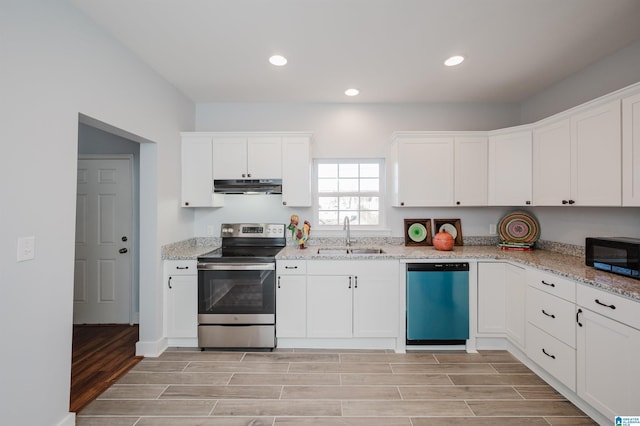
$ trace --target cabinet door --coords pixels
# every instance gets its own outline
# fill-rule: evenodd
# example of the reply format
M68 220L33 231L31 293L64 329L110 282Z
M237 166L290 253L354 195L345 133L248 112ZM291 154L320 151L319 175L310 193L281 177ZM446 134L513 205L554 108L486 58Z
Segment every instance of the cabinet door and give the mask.
M454 141L452 137L420 137L422 138L399 139L397 143L396 186L396 205L407 207L436 206L453 206L454 148Z
M572 197L577 205L592 206L620 206L622 195L621 136L621 113L620 100L613 102L576 115L571 118L572 184Z
M353 300L353 337L397 337L399 312L398 303L398 278L397 273L395 275L377 277L367 274L354 276ZM398 271L398 262L389 262L388 270Z
M307 337L335 338L352 337L352 297L353 277L339 275L335 276L315 275L308 275L307 280Z
M282 150L281 137L277 136L256 136L247 138L247 177L253 179L280 179L282 176Z
M640 406L640 395L637 391L637 385L640 381L640 364L637 357L640 352L640 331L586 309L582 309L578 318L579 325L577 331L577 393L580 397L605 416L612 420L615 416L627 413L637 413Z
M530 131L520 131L512 133L498 135L489 137L489 175L488 201L489 205L500 205L513 206L530 205L532 198L532 144Z
M478 263L478 333L493 333L504 334L506 327L506 312L505 263Z
M306 337L306 277L303 275L279 275L277 278L276 301L276 337Z
M309 207L312 205L311 192L311 172L310 137L295 137L291 136L282 138L282 199L283 205L290 207Z
M242 137L216 137L213 138L213 173L214 179L247 179L247 147L246 138Z
M455 137L455 176L454 180L455 184L455 205L466 206L480 206L487 205L487 193L488 141L486 137Z
M535 129L533 133L533 201L536 206L551 206L569 204L571 197L571 127L569 118L558 122Z
M222 204L218 203L214 203L213 188L212 140L209 136L187 136L183 135L181 145L181 174L182 178L181 185L181 205L184 207L213 207Z
M167 337L172 338L192 338L197 337L197 275L171 275L168 280L168 291L167 328Z
M525 269L508 264L505 267L506 310L505 315L506 320L505 323L506 332L511 341L522 348L525 346L525 324L526 318L525 314L526 292L526 280Z
M640 93L622 100L622 141L623 181L622 185L623 191L623 206L640 206Z

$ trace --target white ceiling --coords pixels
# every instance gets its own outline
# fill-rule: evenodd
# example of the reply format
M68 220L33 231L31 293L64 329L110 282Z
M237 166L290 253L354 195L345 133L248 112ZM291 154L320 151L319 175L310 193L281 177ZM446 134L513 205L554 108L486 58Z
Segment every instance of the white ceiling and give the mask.
M70 0L187 96L198 102L519 102L640 38L640 0ZM443 60L454 54L463 54L467 61L455 68L444 67ZM290 60L287 66L278 68L269 64L267 58L277 52ZM362 92L357 98L346 98L344 89L355 86Z

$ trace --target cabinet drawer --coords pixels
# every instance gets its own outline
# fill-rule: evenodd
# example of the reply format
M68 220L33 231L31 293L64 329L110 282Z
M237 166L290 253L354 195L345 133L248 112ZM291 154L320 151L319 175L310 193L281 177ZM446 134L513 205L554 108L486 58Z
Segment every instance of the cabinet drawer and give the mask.
M527 320L549 334L566 344L574 348L576 343L576 331L575 315L576 309L574 304L529 286L527 289Z
M540 290L575 303L576 297L576 284L574 281L552 274L533 269L527 269L527 280L529 285Z
M164 262L166 270L167 275L173 276L176 275L197 275L197 260L169 260Z
M526 350L527 356L568 387L575 392L576 388L576 350L558 340L528 322L526 332Z
M578 304L583 307L607 317L625 324L640 330L640 303L629 299L585 285L579 285L577 293Z
M276 263L276 273L279 275L302 275L306 274L306 269L307 262L304 260L277 260Z

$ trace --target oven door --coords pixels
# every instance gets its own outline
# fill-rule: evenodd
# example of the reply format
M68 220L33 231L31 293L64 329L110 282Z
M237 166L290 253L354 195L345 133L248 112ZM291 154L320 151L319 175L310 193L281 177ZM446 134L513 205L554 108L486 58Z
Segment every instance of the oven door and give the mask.
M275 324L275 262L263 263L198 263L198 324Z

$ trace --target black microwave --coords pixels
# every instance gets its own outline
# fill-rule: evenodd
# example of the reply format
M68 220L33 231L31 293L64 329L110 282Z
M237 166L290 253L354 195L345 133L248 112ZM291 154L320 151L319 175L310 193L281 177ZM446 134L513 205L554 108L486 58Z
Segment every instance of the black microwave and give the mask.
M616 237L608 237L606 238L586 238L585 247L586 265L598 269L638 279L640 279L640 238Z

